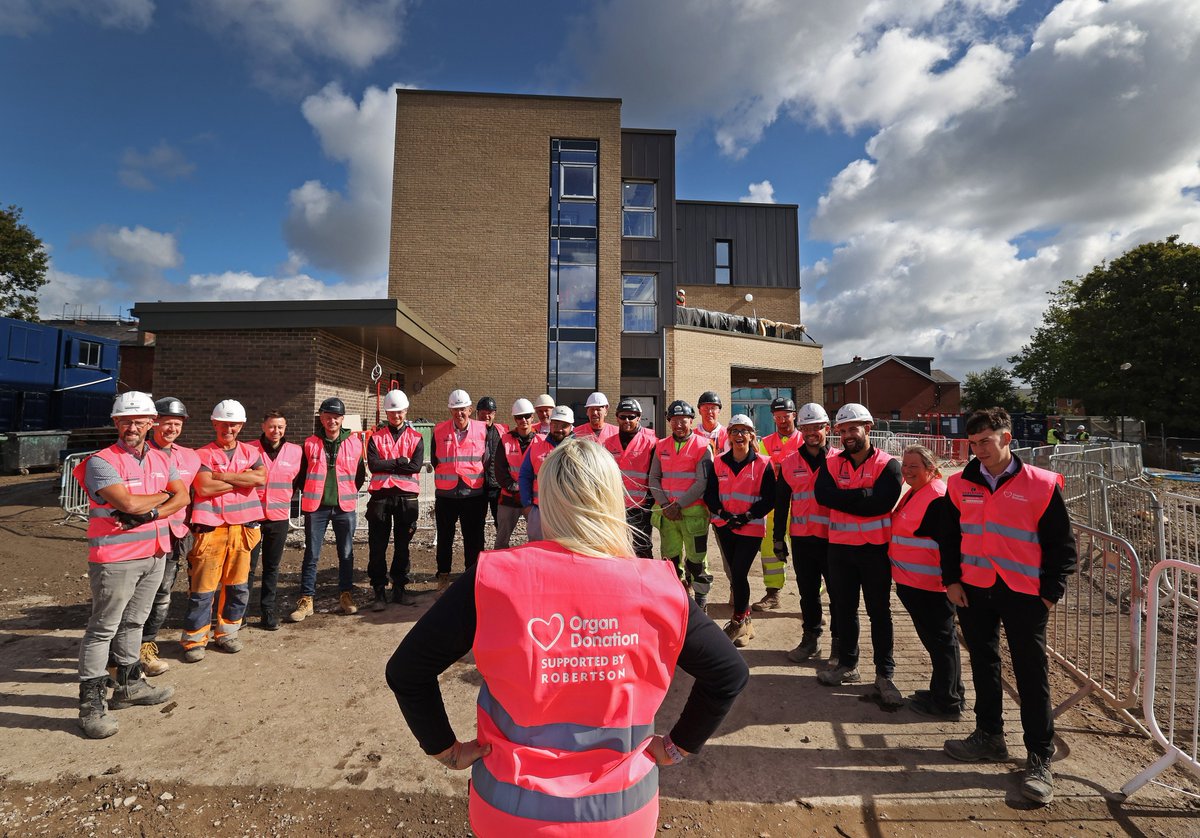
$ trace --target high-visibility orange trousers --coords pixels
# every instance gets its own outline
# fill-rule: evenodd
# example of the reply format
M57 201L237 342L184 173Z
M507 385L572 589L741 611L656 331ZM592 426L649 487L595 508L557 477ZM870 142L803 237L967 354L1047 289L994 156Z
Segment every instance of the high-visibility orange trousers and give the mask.
M261 539L259 527L229 524L206 531L196 532L193 546L188 555L189 575L189 601L181 642L184 649L206 646L212 622L214 598L217 602L217 621L214 640L235 636L241 626L249 599L248 582L251 552Z

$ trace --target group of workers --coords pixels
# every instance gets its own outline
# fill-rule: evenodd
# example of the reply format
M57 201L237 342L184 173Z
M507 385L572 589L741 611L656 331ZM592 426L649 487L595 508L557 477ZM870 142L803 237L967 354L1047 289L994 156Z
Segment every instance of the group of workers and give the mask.
M472 571L483 549L489 508L496 525L495 550L507 550L518 519L525 519L530 544L544 539L538 479L550 455L568 439L595 443L612 455L623 485L624 516L634 557L653 559L651 531L658 529L660 551L698 610L706 614L712 579L706 552L713 529L729 584L732 614L723 631L734 647L746 647L755 636L752 613L779 609L787 556L792 558L801 601L801 636L786 657L797 664L824 656L822 588L827 588L832 644L817 681L829 687L859 682L859 597L870 621L876 693L884 706L906 704L895 684L890 591L893 583L930 657L931 681L906 702L916 713L956 721L966 707L955 626L958 618L971 658L977 728L967 739L946 741L946 754L961 760L1006 760L1001 711L999 628L1003 622L1016 674L1028 760L1021 792L1039 803L1051 799L1053 746L1045 639L1049 609L1062 595L1076 556L1058 476L1022 463L1010 450L1012 421L1001 408L975 412L965 426L975 460L945 481L930 450L910 445L900 461L870 444L873 416L860 404L843 404L831 425L842 447L829 446L831 423L823 406L779 397L770 404L775 431L759 440L751 417L741 413L720 424L721 398L712 390L701 395L697 407L677 399L664 412L670 432L661 440L643 424L638 400L621 398L610 425L608 398L597 391L586 400L587 421L576 427L574 411L547 395L514 401L511 427L496 421L496 401L456 389L448 397L449 418L433 427L430 457L435 485L437 593L449 589L455 532L461 531L466 570ZM407 420L408 397L394 389L382 401L388 421L365 437L342 428L346 405L336 396L322 402L320 430L299 445L286 441L287 420L276 411L265 415L258 441L238 441L247 414L239 402L224 399L211 412L214 440L196 451L176 443L189 413L180 400L132 392L118 396L112 413L119 441L82 462L75 472L90 497L88 533L93 610L80 651L80 723L87 736L100 739L118 730L108 707L165 702L174 690L145 680L168 669L156 646L179 565L187 559L189 599L182 635L183 661L202 661L210 641L220 651L237 653L255 566L262 563L261 627L278 629L277 581L293 495L300 492L306 544L293 623L313 614L317 562L326 531L332 523L338 555L339 611L354 614L353 545L358 494L368 477L368 573L375 611L409 601L410 543L418 525L419 474L425 465L425 441ZM751 604L749 574L759 557L767 594Z

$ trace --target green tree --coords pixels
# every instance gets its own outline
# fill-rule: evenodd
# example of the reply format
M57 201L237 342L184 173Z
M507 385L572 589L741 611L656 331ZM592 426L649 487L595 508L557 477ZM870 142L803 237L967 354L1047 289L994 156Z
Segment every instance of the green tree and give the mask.
M37 291L45 284L48 259L43 243L25 224L21 223L22 209L12 204L6 209L0 208L0 316L36 321L38 314Z
M1055 293L1039 327L1019 353L1009 359L1017 376L1031 383L1043 405L1060 395L1082 398L1089 413L1105 415L1129 415L1177 432L1200 433L1200 367L1194 347L1200 323L1200 247L1179 241L1176 235L1165 240L1139 245L1111 262L1098 265L1084 277L1065 281Z
M1000 406L1010 411L1024 409L1010 375L1005 369L999 366L993 366L981 372L970 372L966 374L961 397L963 408L968 411L996 406Z

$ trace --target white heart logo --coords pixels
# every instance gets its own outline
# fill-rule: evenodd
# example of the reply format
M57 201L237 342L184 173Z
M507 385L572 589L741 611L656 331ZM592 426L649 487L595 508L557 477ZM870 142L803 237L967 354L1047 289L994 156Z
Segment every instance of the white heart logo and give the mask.
M564 620L561 614L555 613L548 620L540 617L533 618L528 621L527 630L534 642L544 651L548 652L560 638L564 629Z

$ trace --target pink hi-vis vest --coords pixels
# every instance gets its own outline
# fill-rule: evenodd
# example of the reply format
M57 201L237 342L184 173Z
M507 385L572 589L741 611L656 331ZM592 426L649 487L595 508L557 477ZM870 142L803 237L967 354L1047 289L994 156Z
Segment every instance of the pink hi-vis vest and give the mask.
M780 466L780 476L787 481L791 493L789 535L797 537L816 537L828 539L830 510L816 503L814 489L818 470L813 470L797 449L785 455ZM838 453L840 449L827 449L827 456Z
M865 517L830 509L829 543L853 545L874 544L887 544L890 539L890 513ZM838 489L859 489L872 487L887 465L894 458L875 447L872 454L857 469L849 458L836 454L830 454L825 461Z
M614 455L621 473L625 491L625 508L644 507L648 496L648 477L652 456L658 441L653 431L647 428L641 428L632 438L627 447L622 448L619 433L611 435L604 443L605 448Z
M88 562L105 563L146 558L169 553L171 549L169 520L157 519L124 531L113 515L114 507L102 501L98 502L88 491L89 507L87 534L89 548ZM116 444L90 455L101 458L116 470L130 494L147 495L165 491L169 482L170 462L162 451L147 444L144 457L140 460L122 447ZM76 480L86 489L86 458L75 467L72 473Z
M343 511L351 511L356 508L358 493L355 483L359 461L363 452L362 438L352 433L342 441L338 448L335 464L335 475L338 497L338 507ZM327 472L327 467L324 440L314 434L305 440L304 450L307 467L305 480L302 489L301 506L302 512L313 512L319 508L323 499Z
M181 480L190 491L196 475L199 469L200 461L195 450L173 443L170 449L157 449L163 452L175 466ZM186 505L170 515L167 519L172 533L180 539L188 533L187 519L189 510Z
M657 442L656 451L661 467L661 488L672 502L687 492L696 482L696 468L708 446L708 439L692 432L677 452L675 438L671 435ZM698 506L703 504L702 497L689 506Z
M532 501L535 506L538 501L538 475L543 462L556 447L549 442L547 436L537 436L526 451L526 455L530 460L534 477L532 487Z
M714 459L729 450L730 446L727 427L723 425L718 425L711 433L705 430L701 424L694 427L693 431L697 434L709 440L709 443Z
M252 444L260 453L263 462L267 470L267 484L257 489L262 507L263 519L274 521L290 519L295 478L303 464L304 452L298 444L284 442L273 461L267 454L260 440L255 440Z
M469 420L465 437L460 444L453 422L448 420L437 425L434 430L435 449L438 462L435 468L435 486L438 491L450 492L456 488L460 479L472 490L482 488L485 476L483 462L486 449L486 424L477 420Z
M260 520L262 515L262 503L256 487L241 487L217 496L209 497L194 493L191 523L208 526L219 526L227 524L243 524ZM200 463L213 472L239 473L251 468L263 458L259 449L248 443L237 442L234 448L228 453L213 441L196 451Z
M764 471L771 466L769 458L755 455L736 475L721 456L714 461L714 471L718 484L718 492L721 503L725 511L735 515L748 512L751 506L760 499L761 486ZM765 534L764 518L752 519L746 526L733 530L736 534L762 538ZM714 515L710 521L717 526L726 526L726 522Z
M402 430L394 439L390 428L384 428L375 432L372 437L377 453L381 459L394 459L398 457L410 458L418 445L422 440L421 433L406 422ZM387 488L396 488L416 494L420 492L419 477L415 474L386 473L372 474L368 490L372 492Z
M574 436L579 439L586 439L597 443L603 445L611 438L618 435L619 431L616 425L608 424L603 424L600 432L596 433L589 422L574 428Z
M528 448L538 438L531 433L529 445L522 449L521 441L514 431L502 434L501 443L511 477L516 479ZM519 499L519 493L511 493L505 488L501 488L501 497Z
M574 554L554 542L541 541L517 549L482 553L477 570L475 596L478 623L473 647L476 665L484 681L477 701L477 734L480 745L491 745L492 753L473 764L469 808L472 829L480 836L651 836L658 827L658 775L656 762L645 749L654 730L654 718L668 689L686 631L688 602L670 563L621 558L594 558Z
M944 592L945 588L941 581L940 553L937 542L929 538L916 536L915 532L920 526L930 503L947 493L947 485L943 480L934 478L930 483L906 494L892 513L891 526L891 543L889 549L893 580L897 583L929 591Z
M960 513L962 582L977 587L992 587L997 573L1011 590L1037 596L1040 592L1040 575L1042 556L1038 533L1038 523L1050 503L1055 487L1062 487L1063 476L1046 470L1022 464L1018 471L992 494L987 487L962 480L961 473L950 476L946 493Z
M788 454L798 449L804 443L797 427L785 442L778 432L774 432L762 438L760 442L760 450L768 455L772 463L777 469L777 475L782 462Z

